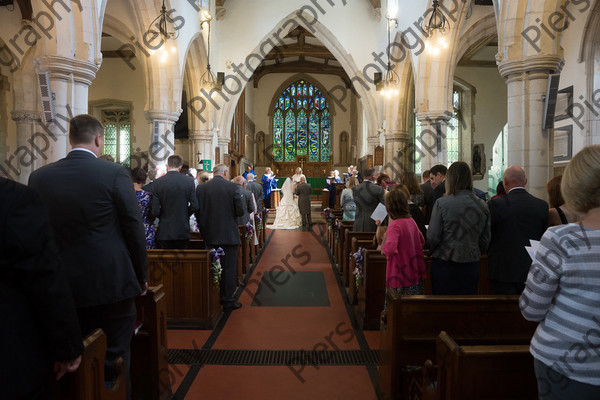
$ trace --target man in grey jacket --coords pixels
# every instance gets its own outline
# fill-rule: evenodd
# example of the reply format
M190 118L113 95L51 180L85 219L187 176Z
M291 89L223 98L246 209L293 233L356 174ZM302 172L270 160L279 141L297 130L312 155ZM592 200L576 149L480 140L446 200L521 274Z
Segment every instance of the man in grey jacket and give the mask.
M302 224L303 230L309 229L312 225L310 196L311 194L312 188L310 184L306 183L306 178L303 176L300 177L300 182L296 188L295 193L298 197L298 204L300 213L302 217Z
M360 232L375 232L377 228L376 222L370 217L377 207L379 203L385 204L385 193L384 189L374 183L376 179L376 174L374 168L368 168L363 173L364 179L361 184L352 188L353 196L356 206L356 214L355 221L353 225L353 230Z

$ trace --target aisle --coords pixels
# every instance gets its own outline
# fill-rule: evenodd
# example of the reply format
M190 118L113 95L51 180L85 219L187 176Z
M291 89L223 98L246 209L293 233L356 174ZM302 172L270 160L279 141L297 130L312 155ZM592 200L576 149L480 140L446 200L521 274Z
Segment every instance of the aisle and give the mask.
M170 376L176 400L191 399L353 399L370 400L376 398L372 380L375 376L378 332L368 332L367 337L373 346L371 351L362 332L354 330L326 251L317 235L310 232L276 230L272 232L270 240L239 298L244 307L233 312L213 331L169 330L168 341L171 355ZM194 352L189 349L206 349L201 352Z

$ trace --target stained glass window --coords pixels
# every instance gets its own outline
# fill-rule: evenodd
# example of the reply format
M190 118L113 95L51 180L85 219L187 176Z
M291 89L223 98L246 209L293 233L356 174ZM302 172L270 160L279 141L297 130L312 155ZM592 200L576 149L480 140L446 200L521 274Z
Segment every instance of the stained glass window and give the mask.
M452 102L453 106L453 114L448 123L446 130L447 161L448 165L459 160L460 125L461 115L461 94L456 88L453 92Z
M102 122L105 128L104 137L103 154L111 155L116 160L114 161L130 167L131 143L131 123L129 110L102 110Z
M329 162L331 157L331 143L332 119L328 103L322 92L308 81L300 80L287 87L281 94L275 105L273 117L273 156L275 162L296 162L296 156L308 156L308 162Z

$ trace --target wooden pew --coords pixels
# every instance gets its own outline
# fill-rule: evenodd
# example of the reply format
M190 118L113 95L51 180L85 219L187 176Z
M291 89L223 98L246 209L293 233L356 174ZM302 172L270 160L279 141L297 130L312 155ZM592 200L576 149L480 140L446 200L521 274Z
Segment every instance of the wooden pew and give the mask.
M342 279L344 286L348 287L350 283L350 279L352 278L353 262L350 266L352 254L353 254L357 251L357 247L353 249L353 239L356 238L360 240L365 240L372 239L376 233L372 232L360 232L347 229L344 234L343 248L341 252L341 258L340 262L341 266L339 268L342 272ZM362 246L366 248L372 248L372 246Z
M53 386L53 400L125 400L127 395L126 390L126 377L124 363L122 358L118 358L115 363L115 369L117 373L115 382L111 388L106 388L104 380L104 365L107 346L107 340L106 336L102 330L98 329L85 338L84 343L84 350L81 363L79 367L75 372L65 375Z
M327 208L329 208L329 192L327 189L323 189L321 195L321 200L322 204L321 206L323 210Z
M384 308L386 285L386 258L380 251L364 249L363 260L364 276L358 288L357 295L357 306L355 310L359 328L366 330L378 329L380 317Z
M336 191L335 208L337 209L341 209L341 195L342 191L346 188L346 185L342 183L336 183Z
M237 272L238 279L241 279L243 282L243 275L247 273L250 262L250 243L246 237L247 227L244 225L240 225L238 226L241 244L238 249Z
M480 261L479 281L478 286L478 295L488 295L492 294L491 289L491 285L488 274L488 256L485 254L481 256ZM431 257L426 255L424 259L425 259L426 271L426 278L424 282L424 291L426 295L432 295L431 270Z
M387 310L382 313L380 331L380 351L379 382L386 399L407 398L409 383L413 378L418 382L412 386L421 387L422 374L419 369L417 375L407 372L406 366L422 366L427 359L434 359L437 337L441 331L445 331L462 344L468 345L491 344L525 344L529 342L535 331L537 324L526 320L522 317L518 303L519 296L398 296L395 291L387 290Z
M356 260L354 255L358 250L360 248L371 250L376 250L376 247L372 240L360 240L355 236L352 241L348 262L346 267L347 271L348 286L347 291L348 298L351 305L357 305L357 296L358 288L356 285L356 277L353 272L356 266Z
M148 285L153 286L163 285L163 289L166 295L167 311L167 321L170 327L182 328L213 329L222 312L220 302L219 286L214 283L213 276L211 269L212 262L209 250L148 250Z
M327 239L331 254L335 257L335 243L336 239L335 232L335 220L337 219L342 220L342 210L335 210L331 209L329 210L333 217L331 222L327 221Z
M205 246L205 242L200 233L201 232L191 232L190 240L189 243L188 248L191 249L199 249L201 250L206 248Z
M533 364L533 358L530 353L528 344L516 345L495 345L461 346L449 335L445 332L441 332L438 336L436 350L437 368L432 366L430 360L426 363L422 393L424 400L450 400L455 399L468 400L491 399L537 399L537 384Z
M131 368L132 400L165 400L172 395L168 366L167 321L167 306L165 293L162 286L149 287L147 294L136 298L136 306L138 318L142 323L134 337L131 344Z
M344 221L340 218L339 220L340 226L337 237L336 238L334 251L335 258L335 262L339 273L341 274L343 270L343 265L342 263L344 259L343 254L345 248L345 244L346 232L353 229L353 221Z

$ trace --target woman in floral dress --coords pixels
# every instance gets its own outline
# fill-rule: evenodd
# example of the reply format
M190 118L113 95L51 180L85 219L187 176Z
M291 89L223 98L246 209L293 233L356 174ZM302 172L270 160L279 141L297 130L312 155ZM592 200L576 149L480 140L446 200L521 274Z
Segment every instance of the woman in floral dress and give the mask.
M134 187L138 204L142 217L144 227L146 242L146 249L155 249L155 229L153 223L153 217L151 213L152 193L144 191L142 187L145 183L147 176L147 172L142 168L137 167L132 172L132 176L134 183Z

